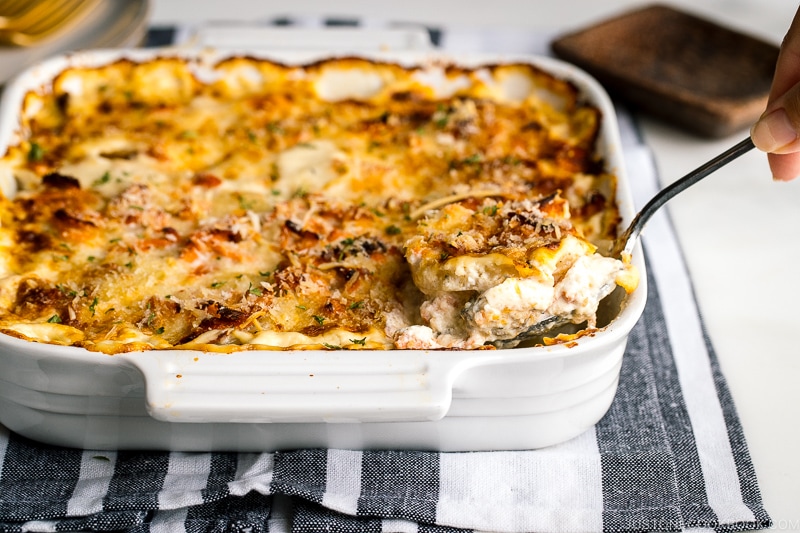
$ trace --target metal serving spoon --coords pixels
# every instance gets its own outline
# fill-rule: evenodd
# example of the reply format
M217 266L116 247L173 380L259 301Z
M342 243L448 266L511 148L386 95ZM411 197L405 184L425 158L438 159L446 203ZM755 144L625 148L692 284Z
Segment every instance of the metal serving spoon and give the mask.
M639 237L649 219L668 201L686 189L692 186L718 169L754 148L753 140L748 137L723 153L699 167L660 191L639 211L625 231L618 237L612 250L611 256L618 258L625 256L629 257L635 247ZM493 343L499 347L512 347L521 342L541 335L570 322L568 317L551 315L544 318L512 339L500 340ZM608 295L615 287L613 285L601 288L601 299Z

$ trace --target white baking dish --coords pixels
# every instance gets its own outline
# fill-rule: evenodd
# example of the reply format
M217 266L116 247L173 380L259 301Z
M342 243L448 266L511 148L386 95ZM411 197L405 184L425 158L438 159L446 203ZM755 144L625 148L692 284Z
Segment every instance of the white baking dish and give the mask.
M565 345L470 351L254 351L225 354L188 351L147 351L110 356L77 348L34 343L0 335L0 422L15 432L47 443L93 449L247 450L259 451L306 447L429 449L433 450L488 450L537 448L564 441L586 430L603 416L614 398L627 337L645 307L646 289L643 257L638 250L632 260L641 272L641 284L610 324L595 334ZM471 56L457 61L464 66L526 61L573 82L604 114L599 147L610 171L618 175L618 202L624 225L632 218L633 208L625 174L614 111L606 94L592 78L574 67L548 58L530 57ZM6 88L0 108L0 153L17 141L22 96L29 90L46 90L51 79L69 65L99 65L122 58L144 60L167 52L150 50L88 52L54 58L23 73ZM326 56L315 52L270 53L247 50L247 55L274 59L287 63L306 63ZM409 64L427 64L442 57L427 53L371 54L367 57ZM168 52L211 64L233 52ZM13 195L13 183L2 183L3 190Z

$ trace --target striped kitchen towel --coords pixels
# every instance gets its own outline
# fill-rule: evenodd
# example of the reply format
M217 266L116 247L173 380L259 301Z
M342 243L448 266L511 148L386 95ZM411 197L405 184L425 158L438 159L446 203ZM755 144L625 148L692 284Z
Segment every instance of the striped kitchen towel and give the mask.
M770 527L770 520L762 505L754 471L734 405L697 310L690 280L666 213L653 217L643 238L649 261L648 302L644 315L632 333L624 359L618 393L607 415L593 428L569 442L539 450L504 452L448 453L409 451L364 451L311 449L271 453L187 453L73 450L37 444L0 428L0 531L144 531L449 532L462 530L526 533L681 531L692 529L739 531ZM629 113L619 112L626 161L638 206L654 194L659 184L650 151L638 136ZM442 46L458 41L456 33L439 29L432 33ZM511 51L545 52L532 42ZM172 42L180 32L164 29L158 34ZM508 46L508 36L481 42Z

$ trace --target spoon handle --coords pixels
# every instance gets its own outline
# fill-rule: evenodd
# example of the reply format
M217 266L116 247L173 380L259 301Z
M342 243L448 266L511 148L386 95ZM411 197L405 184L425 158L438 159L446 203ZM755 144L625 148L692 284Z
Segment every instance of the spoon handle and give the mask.
M736 145L699 167L660 191L639 211L621 238L622 249L614 250L619 253L614 255L631 254L640 234L648 221L666 202L723 166L754 148L751 137L747 137Z

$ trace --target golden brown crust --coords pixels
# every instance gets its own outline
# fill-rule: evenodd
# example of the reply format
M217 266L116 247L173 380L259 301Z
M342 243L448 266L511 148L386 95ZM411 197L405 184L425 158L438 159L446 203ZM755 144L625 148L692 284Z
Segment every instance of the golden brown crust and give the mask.
M413 286L406 254L420 242L449 256L499 254L510 257L519 273L532 246L547 246L573 230L600 244L615 235L618 216L614 202L614 179L596 158L594 145L601 117L597 108L581 104L573 86L525 64L486 66L498 85L509 76L526 76L534 90L519 101L502 97L479 71L449 66L444 75L470 81L447 96L438 95L416 78L416 69L355 58L322 61L302 68L239 56L218 64L219 79L209 83L198 81L185 61L168 57L139 64L126 60L95 69L71 68L57 77L52 92L28 94L22 127L26 140L10 149L0 163L12 171L20 192L0 205L5 258L0 289L0 329L27 337L70 331L69 343L109 353L149 348L269 345L273 346L392 347L392 333L419 320L420 292ZM461 207L477 211L470 242L424 232L418 220L431 204L444 199L440 214ZM536 200L542 216L561 221L566 201L571 211L570 225L529 220L521 206L524 199ZM364 77L372 92L334 94L340 73ZM39 324L28 330L16 324Z

